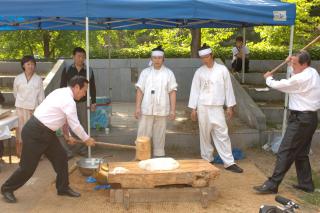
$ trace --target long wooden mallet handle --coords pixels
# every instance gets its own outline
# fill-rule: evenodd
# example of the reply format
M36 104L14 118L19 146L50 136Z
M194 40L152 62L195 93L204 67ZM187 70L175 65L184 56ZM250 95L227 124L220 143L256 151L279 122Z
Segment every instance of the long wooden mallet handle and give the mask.
M299 51L305 50L315 43L320 39L320 35L317 37L309 43L303 48ZM272 70L269 72L273 73L275 72L280 68L287 63L287 61L283 61L282 63Z
M135 151L136 147L136 146L129 145L117 144L110 143L100 142L95 142L96 145L99 145L107 147L116 148L132 149L134 149ZM76 140L77 143L81 143L83 144L85 143L79 140Z
M272 70L270 71L272 74L278 70L280 68L288 62L286 61L284 61Z
M320 39L320 35L317 37L303 48L302 50L301 48L301 51L305 50L315 43Z

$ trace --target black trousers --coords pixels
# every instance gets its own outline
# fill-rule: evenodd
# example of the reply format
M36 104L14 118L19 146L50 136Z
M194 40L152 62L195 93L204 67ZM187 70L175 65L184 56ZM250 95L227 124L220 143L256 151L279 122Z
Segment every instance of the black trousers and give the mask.
M299 185L305 188L314 190L314 186L312 178L311 168L308 155L309 155L312 137L317 127L318 121L317 112L312 112L306 113L294 111L291 111L288 121L288 126L278 152L277 157L275 168L272 177L269 178L274 184L279 185L283 179L286 173L290 168L293 163L295 163L296 170L298 182Z
M234 60L232 64L232 66L233 70L237 72L241 72L242 68L242 59L240 58L238 58ZM247 58L245 58L245 72L246 74L249 70L249 59Z
M54 169L57 174L56 181L56 187L58 191L63 191L67 189L69 185L67 156L58 139L54 131L51 130L42 124L39 120L32 116L22 129L22 135L23 147L19 167L11 176L2 186L2 190L7 191L14 191L24 185L31 177L36 169L42 154L45 154L51 163Z

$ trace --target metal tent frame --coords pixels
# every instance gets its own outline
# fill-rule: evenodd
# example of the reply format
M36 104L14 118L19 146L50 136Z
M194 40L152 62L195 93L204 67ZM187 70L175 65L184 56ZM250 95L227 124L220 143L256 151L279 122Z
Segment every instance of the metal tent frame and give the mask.
M47 0L1 0L0 17L0 31L27 30L86 30L86 67L89 71L89 30L121 30L126 29L130 30L145 29L198 28L238 28L243 27L244 39L245 37L245 27L266 25L271 26L291 26L289 54L292 52L293 36L293 26L295 19L295 4L284 3L277 0L200 0L117 0ZM242 79L244 82L244 66L243 64ZM90 136L90 122L88 125L88 133ZM88 121L90 121L90 112L88 109ZM91 150L89 146L89 157L91 157ZM87 97L91 93L88 88ZM89 79L89 72L87 72L87 79ZM89 108L89 97L87 104Z

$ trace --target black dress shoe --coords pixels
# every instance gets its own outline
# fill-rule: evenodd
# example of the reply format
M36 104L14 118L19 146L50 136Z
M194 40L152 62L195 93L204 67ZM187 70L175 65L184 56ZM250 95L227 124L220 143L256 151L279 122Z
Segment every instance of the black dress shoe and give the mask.
M267 181L263 184L259 186L254 186L253 189L255 189L258 193L263 194L276 194L278 191L278 186L270 181L269 180Z
M11 192L3 190L3 188L1 188L1 193L3 196L5 201L9 203L16 203L17 201L16 197L14 196L13 192Z
M300 190L301 190L307 193L311 193L314 192L314 189L312 189L301 186L295 184L291 185L293 186L293 188Z
M225 169L232 172L237 173L243 173L243 169L242 169L236 164L234 164L226 168Z
M79 193L74 191L70 188L67 189L63 191L58 191L58 192L57 194L61 196L66 196L75 197L79 197L82 195Z

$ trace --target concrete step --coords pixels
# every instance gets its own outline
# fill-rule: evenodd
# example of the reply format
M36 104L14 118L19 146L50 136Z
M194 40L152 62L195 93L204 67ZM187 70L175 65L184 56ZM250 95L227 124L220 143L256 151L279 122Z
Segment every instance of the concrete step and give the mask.
M268 71L270 71L278 65L280 64L280 63L275 66L274 67L270 67L270 69L258 69L254 67L253 67L247 72L250 73L260 73L262 75ZM276 71L276 74L286 74L287 70L285 66ZM259 65L262 66L263 66L263 64Z
M283 120L284 108L284 106L262 106L260 108L265 115L266 116L267 124L282 124Z
M253 72L255 73L248 72L250 73L245 73L245 84L261 85L265 85L265 80L263 76L263 73ZM278 73L274 75L275 80L276 79L282 79L286 77L286 74L284 73ZM240 75L241 77L241 74Z
M14 106L15 100L14 96L12 91L5 91L1 90L2 93L5 99L5 103L2 105L9 106Z
M16 76L14 75L0 75L0 87L7 87L12 88L13 86L14 80ZM45 79L46 75L42 74L41 77L43 79Z
M111 123L109 134L106 134L104 130L100 131L92 130L91 133L98 141L107 141L111 143L133 144L137 136L138 120L134 118L135 103L131 102L112 102L112 115L110 118L110 125ZM174 150L172 149L182 150L186 152L194 151L195 149L199 151L199 134L198 123L190 121L190 111L187 107L187 103L183 102L177 102L176 121L168 121L167 124L166 145L166 149ZM249 147L259 142L259 131L249 127L235 115L231 122L228 122L230 137L234 147L244 148L245 147Z
M277 102L256 102L257 104L263 112L265 114L267 122L269 125L276 124L282 124L283 120L284 108L284 102L279 101ZM318 110L318 116L320 119L320 110Z
M251 72L251 71L263 73L269 70L271 70L283 62L283 60L254 60L250 59L249 66L249 72ZM228 68L231 69L231 60L227 60L229 59L225 60L225 63ZM286 66L284 66L279 69L280 72L285 72L286 70Z
M0 75L8 75L15 76L23 72L22 71L22 70L20 62L16 62L0 61ZM37 62L36 69L37 74L42 75L48 75L46 74L50 71L54 64L54 62Z
M265 115L266 117L267 127L272 128L277 128L281 127L278 125L282 125L283 119L284 105L284 101L267 101L269 102L259 101L261 102L256 102L256 103L260 108Z
M269 88L265 85L260 85L246 84L242 84L243 87L248 93L252 98L255 101L263 101L267 102L274 101L283 101L285 96L285 94L273 89ZM261 90L262 88L262 92L257 90Z
M13 91L13 87L4 86L0 85L0 91L3 92L12 92Z
M192 132L173 132L167 129L166 140L166 150L179 150L185 153L196 152L200 153L200 140L198 132L190 133ZM98 141L107 141L111 143L121 144L134 145L137 135L137 129L133 128L121 127L110 127L110 133L106 135L105 131L98 131L92 130L91 135ZM233 148L246 148L251 147L258 143L259 143L259 131L255 129L247 128L248 129L243 128L241 130L229 133Z
M266 72L271 70L273 69L267 70L268 69L264 70L255 69L251 69L247 72L250 73L260 73L262 75ZM277 73L284 74L286 73L286 70L278 70ZM263 66L262 64L261 66ZM273 66L272 68L274 68Z
M4 70L0 70L0 75L3 76L16 76L22 73L22 70L16 71L10 71ZM36 75L37 74L41 76L45 76L50 72L51 68L48 70L36 71Z
M0 75L0 87L11 87L11 88L13 87L13 83L16 76L8 75Z

